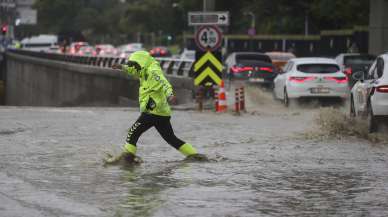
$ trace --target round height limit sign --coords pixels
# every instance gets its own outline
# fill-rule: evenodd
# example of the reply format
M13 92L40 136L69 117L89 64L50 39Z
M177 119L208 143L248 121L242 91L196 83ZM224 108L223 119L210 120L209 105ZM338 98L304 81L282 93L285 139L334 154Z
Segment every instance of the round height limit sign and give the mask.
M202 26L196 31L195 40L196 44L200 50L205 51L213 51L217 49L221 46L222 38L222 34L219 28L215 26Z

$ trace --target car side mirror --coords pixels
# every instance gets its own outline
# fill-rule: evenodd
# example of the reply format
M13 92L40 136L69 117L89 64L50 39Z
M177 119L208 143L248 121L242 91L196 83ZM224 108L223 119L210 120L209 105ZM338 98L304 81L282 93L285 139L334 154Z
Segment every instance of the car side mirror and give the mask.
M358 71L354 73L353 72L352 77L354 80L363 82L366 78L365 73L364 71Z

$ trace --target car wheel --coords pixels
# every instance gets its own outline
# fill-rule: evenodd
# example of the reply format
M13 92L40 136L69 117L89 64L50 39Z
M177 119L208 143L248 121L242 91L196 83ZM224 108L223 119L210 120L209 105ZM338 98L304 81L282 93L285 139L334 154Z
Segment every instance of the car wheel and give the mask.
M353 97L351 94L350 105L350 117L353 118L356 116L355 110L354 99L353 101Z
M368 129L369 133L373 133L378 131L378 121L376 117L377 116L374 116L371 106L369 104L368 109L367 117Z
M288 90L284 89L284 93L283 104L287 107L289 107L290 102L287 91Z

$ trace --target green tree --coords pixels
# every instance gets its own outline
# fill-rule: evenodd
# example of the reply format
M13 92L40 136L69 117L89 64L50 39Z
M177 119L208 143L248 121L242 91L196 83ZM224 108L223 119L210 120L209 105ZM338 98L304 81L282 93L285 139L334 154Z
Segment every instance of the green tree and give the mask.
M187 12L192 11L202 11L202 1L194 0L128 0L123 2L118 0L36 0L35 7L38 11L39 30L43 33L56 33L70 31L76 31L83 32L87 39L97 42L114 41L118 43L134 39L139 31L143 35L168 35L179 36L184 31L193 31L193 28L187 26ZM250 11L255 14L257 32L263 34L303 34L306 17L309 22L310 33L317 33L321 30L351 28L356 25L367 25L369 14L369 0L354 1L350 0L296 0L292 1L286 0L250 0L230 1L216 0L216 11L230 11L231 24L227 29L230 34L245 34L250 26L251 17L245 14Z

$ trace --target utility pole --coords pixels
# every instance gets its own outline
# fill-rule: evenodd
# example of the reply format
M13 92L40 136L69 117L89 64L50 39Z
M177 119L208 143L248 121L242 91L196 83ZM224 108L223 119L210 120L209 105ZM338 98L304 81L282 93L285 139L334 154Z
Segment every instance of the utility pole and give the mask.
M369 53L373 54L378 55L388 50L388 23L385 21L388 19L388 15L386 12L388 9L388 1L384 0L370 0L370 4L369 27L369 46L368 44Z
M256 28L256 24L255 23L256 17L254 13L250 11L248 12L244 12L244 15L247 15L251 17L251 21L250 28L256 29L254 28Z
M253 12L249 11L248 12L244 12L244 15L250 16L251 17L251 21L250 28L248 30L248 35L250 36L249 39L249 51L252 51L253 49L253 44L252 46L253 41L252 38L255 34L256 36L256 21L255 23L256 18L255 14Z
M305 15L305 36L308 36L309 34L309 17L307 13Z
M10 38L13 38L14 36L14 29L13 27L15 22L16 10L16 4L15 0L11 0L5 1L0 0L0 25L6 25L7 27L6 36Z

